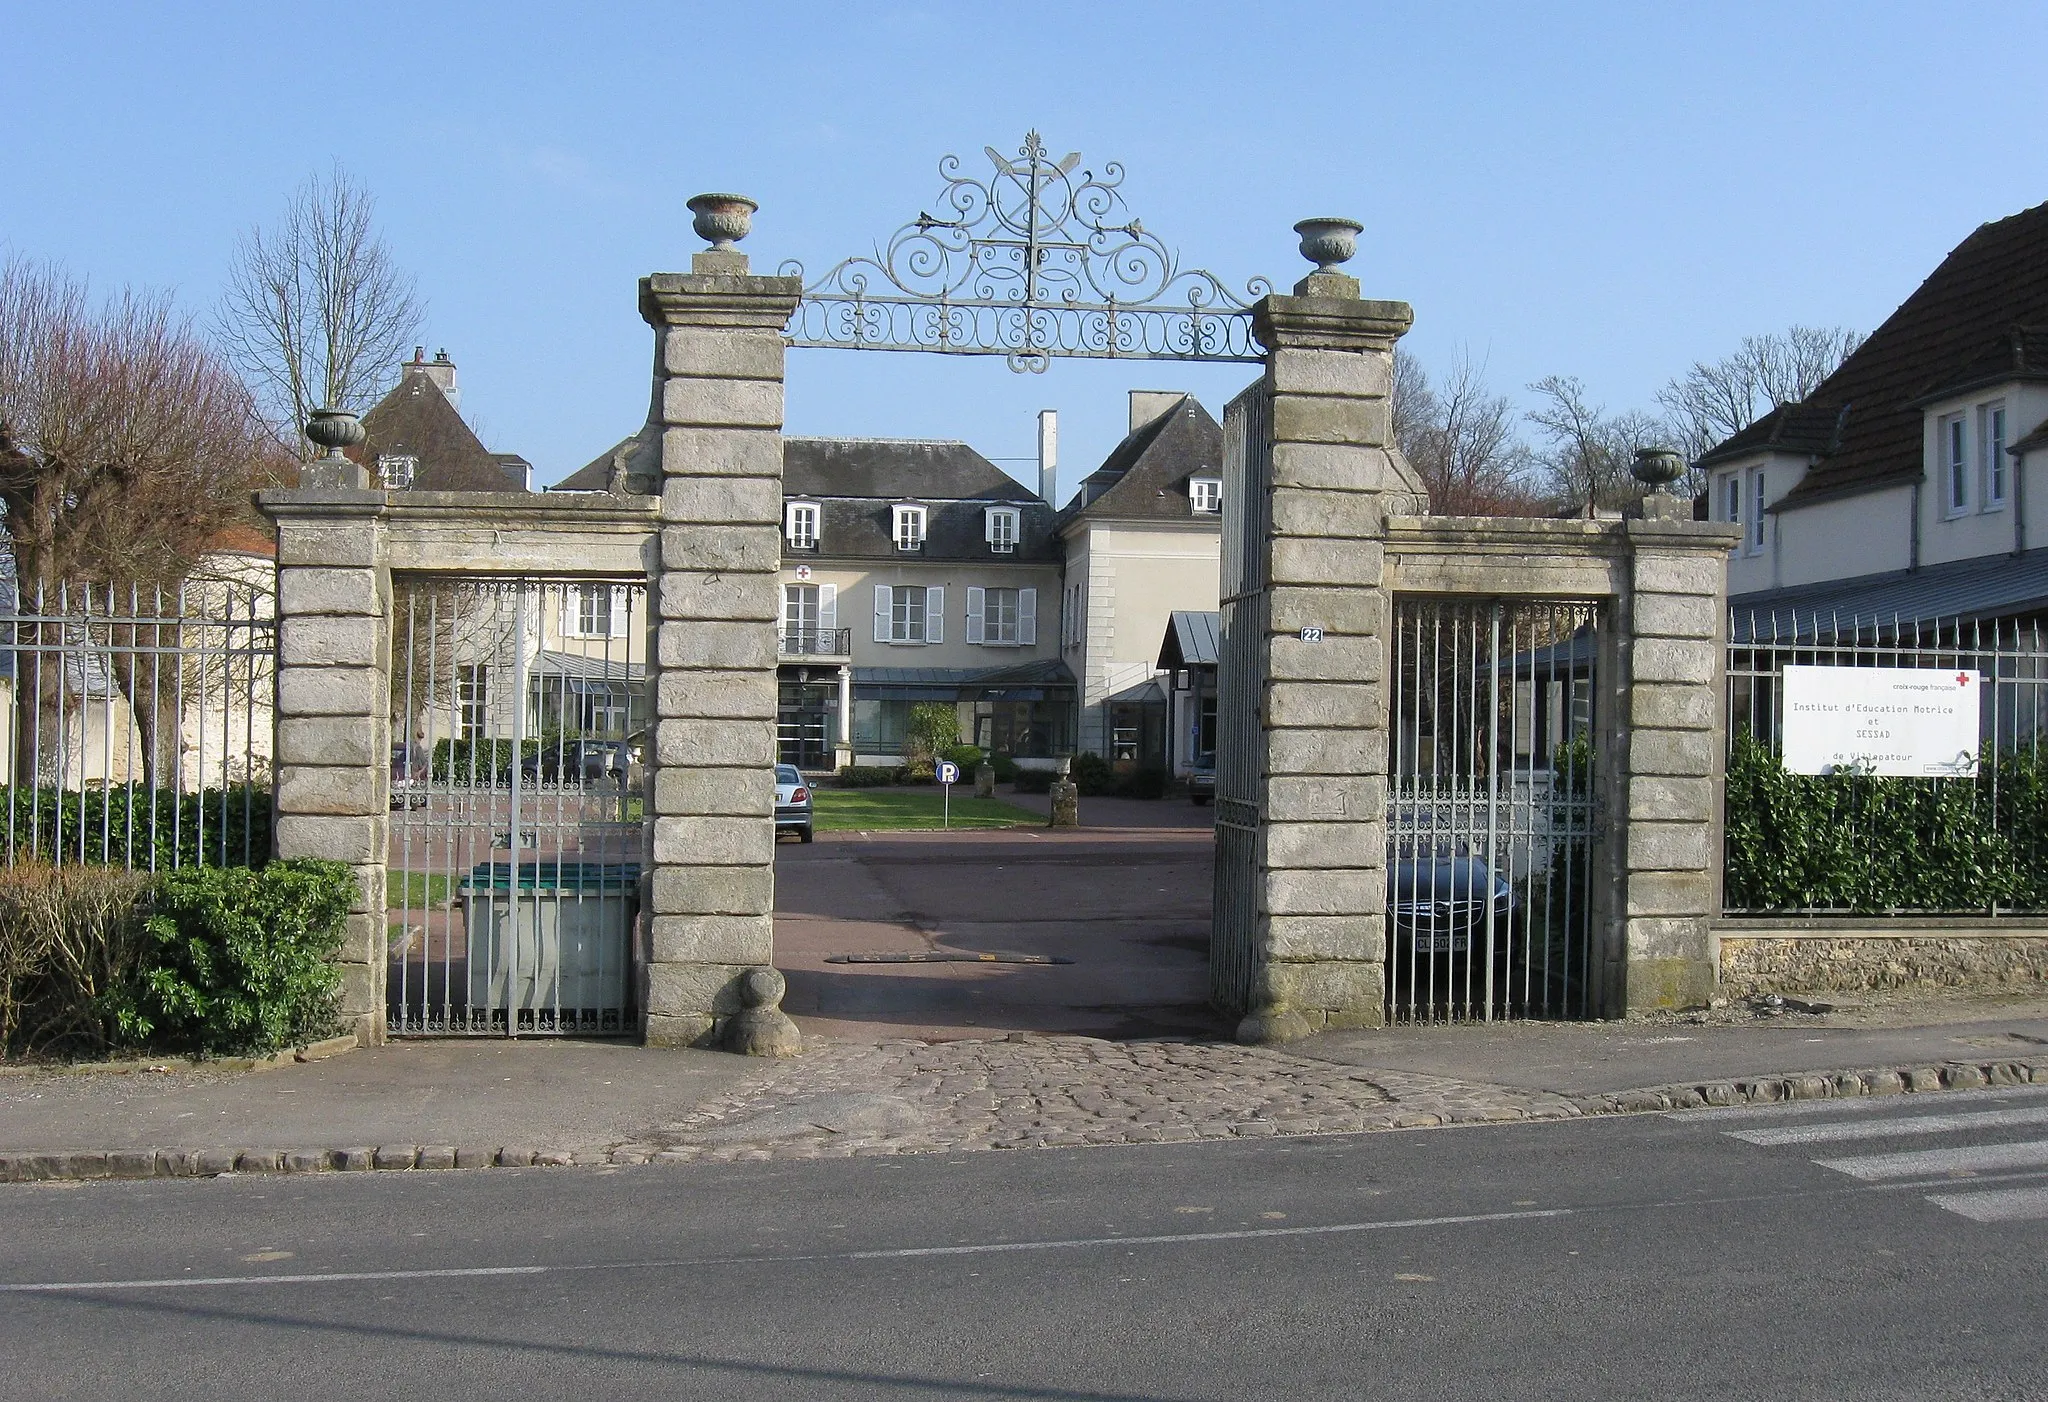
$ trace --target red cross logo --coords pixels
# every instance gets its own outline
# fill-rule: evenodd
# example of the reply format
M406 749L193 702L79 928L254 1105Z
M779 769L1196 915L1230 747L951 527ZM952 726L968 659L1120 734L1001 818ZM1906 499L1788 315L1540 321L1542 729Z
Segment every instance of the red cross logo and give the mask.
M1970 674L1966 673L1957 673L1956 681L1959 687L1967 687L1970 683Z

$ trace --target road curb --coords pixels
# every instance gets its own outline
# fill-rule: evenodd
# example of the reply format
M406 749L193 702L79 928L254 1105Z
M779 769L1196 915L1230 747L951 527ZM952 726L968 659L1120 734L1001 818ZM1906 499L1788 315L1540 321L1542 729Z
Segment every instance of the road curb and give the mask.
M617 1166L696 1161L704 1146L627 1142L569 1147L420 1145L410 1144L272 1150L243 1147L0 1151L0 1183L202 1178L236 1174L297 1174L452 1171L497 1168ZM2048 1083L2048 1056L1979 1062L1951 1061L1905 1066L1680 1082L1556 1101L1554 1106L1453 1116L1393 1112L1363 1132L1436 1127L1449 1123L1492 1123L1665 1112L1703 1107L1919 1094ZM1276 1137L1290 1130L1267 1120L1229 1126L1229 1135L1193 1134L1188 1139ZM768 1145L726 1145L716 1162L778 1157ZM864 1155L927 1151L915 1146L867 1146L852 1152ZM1090 1144L1157 1142L1164 1136L1154 1133L1139 1138L1091 1139ZM1310 1134L1334 1132L1318 1127L1293 1132Z

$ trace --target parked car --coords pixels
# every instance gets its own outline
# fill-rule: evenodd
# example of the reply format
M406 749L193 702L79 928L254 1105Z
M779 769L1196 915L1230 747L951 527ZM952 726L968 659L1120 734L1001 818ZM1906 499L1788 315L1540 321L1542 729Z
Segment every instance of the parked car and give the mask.
M389 807L393 810L415 810L427 808L429 800L429 767L427 755L423 749L402 743L392 745L389 775Z
M544 743L535 754L525 756L520 765L522 785L554 784L609 785L627 789L637 783L640 775L639 747L629 740L585 738ZM509 764L499 773L499 785L509 788L513 768Z
M1388 912L1394 950L1404 953L1451 955L1468 953L1485 938L1490 900L1496 949L1506 951L1516 901L1510 883L1477 857L1438 857L1396 860L1389 871Z
M1216 789L1216 771L1213 755L1197 759L1187 778L1189 796L1192 803L1197 806L1207 805L1213 800Z
M803 844L814 841L814 819L812 795L799 770L793 765L778 763L775 767L776 789L775 824L778 837L785 831L795 832Z

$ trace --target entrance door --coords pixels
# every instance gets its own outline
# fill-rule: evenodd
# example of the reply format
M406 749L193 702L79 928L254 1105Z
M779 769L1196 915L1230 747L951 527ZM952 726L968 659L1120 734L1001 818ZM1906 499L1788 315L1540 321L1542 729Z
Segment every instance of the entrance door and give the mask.
M1602 619L1597 603L1400 597L1396 599L1392 676L1388 833L1387 1008L1389 1021L1490 1020L1509 1017L1585 1017L1596 1012L1588 904L1593 815L1593 697Z
M837 692L836 684L784 677L779 684L778 724L778 757L781 762L796 765L800 770L815 771L833 768L833 734Z

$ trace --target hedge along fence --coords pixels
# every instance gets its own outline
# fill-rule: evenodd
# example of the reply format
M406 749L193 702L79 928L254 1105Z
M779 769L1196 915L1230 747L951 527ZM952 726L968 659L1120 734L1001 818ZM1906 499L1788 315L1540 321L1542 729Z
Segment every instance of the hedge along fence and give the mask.
M1880 914L1999 914L2048 911L2048 757L2030 748L1985 751L1975 779L1886 778L1846 774L1800 775L1787 772L1775 754L1748 731L1740 731L1731 746L1726 787L1724 908L1731 913Z
M150 875L103 866L58 866L32 859L0 871L0 1050L10 1054L92 1055L121 1049L206 1054L267 1053L337 1032L340 971L333 961L342 944L356 880L346 864L308 859L272 861L262 869L199 867Z
M45 787L0 789L0 836L15 859L39 858L61 864L84 863L153 871L200 866L257 868L268 862L272 848L272 799L268 788L248 784L186 792L134 784L99 787L88 785L81 790Z

